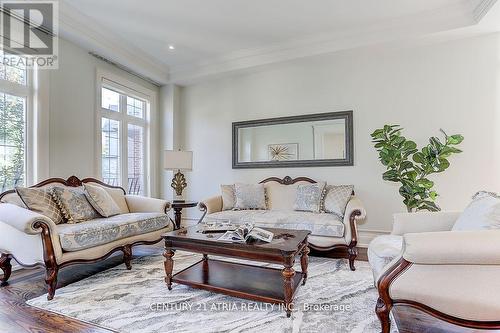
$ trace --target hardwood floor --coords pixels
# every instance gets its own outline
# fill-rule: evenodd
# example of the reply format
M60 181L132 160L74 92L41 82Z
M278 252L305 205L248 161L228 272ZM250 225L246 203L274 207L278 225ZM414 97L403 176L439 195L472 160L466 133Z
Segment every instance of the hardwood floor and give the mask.
M54 333L100 333L112 331L63 316L34 308L25 304L26 300L45 294L46 290L44 279L44 271L41 269L23 270L13 272L8 284L0 287L0 333L23 333L27 332ZM400 333L412 333L421 332L444 333L454 332L461 333L484 332L484 331L465 329L447 324L422 313L406 307L397 307L394 312ZM58 288L62 287L112 267L123 264L121 253L117 253L106 260L93 264L71 266L59 271ZM152 246L139 246L134 249L134 257L151 254L158 253L158 247L162 247L162 243ZM358 259L367 261L366 249L361 248Z

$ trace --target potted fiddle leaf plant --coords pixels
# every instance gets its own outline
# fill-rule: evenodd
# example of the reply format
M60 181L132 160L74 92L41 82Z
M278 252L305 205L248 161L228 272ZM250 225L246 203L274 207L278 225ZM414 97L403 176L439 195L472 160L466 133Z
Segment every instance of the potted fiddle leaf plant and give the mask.
M435 202L438 195L434 187L434 182L428 178L431 174L444 172L450 165L449 156L463 152L456 147L464 140L461 134L447 135L445 131L440 130L444 137L443 141L437 137L431 137L428 144L419 150L415 142L406 138L401 133L403 129L398 125L386 125L382 128L377 129L371 134L372 140L379 155L379 160L387 169L382 176L384 180L393 182L400 183L399 193L402 197L408 212L412 212L420 210L437 211L441 210Z

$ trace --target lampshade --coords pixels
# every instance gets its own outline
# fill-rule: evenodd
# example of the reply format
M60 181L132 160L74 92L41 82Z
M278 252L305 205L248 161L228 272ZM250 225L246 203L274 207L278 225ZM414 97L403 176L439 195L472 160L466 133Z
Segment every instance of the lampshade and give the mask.
M164 168L167 170L188 170L188 171L192 170L193 155L193 151L182 151L166 150L164 157Z

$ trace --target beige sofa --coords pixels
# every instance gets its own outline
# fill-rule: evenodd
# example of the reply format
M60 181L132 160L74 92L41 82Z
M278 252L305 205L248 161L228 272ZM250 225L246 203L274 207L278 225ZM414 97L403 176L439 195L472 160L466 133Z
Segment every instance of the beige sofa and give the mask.
M68 186L73 187L80 186L85 183L101 186L108 192L120 208L121 214L106 218L100 218L74 224L56 224L47 217L27 209L14 191L10 191L0 194L0 267L4 272L1 282L6 283L11 273L11 258L15 259L19 264L26 267L41 266L46 267L46 282L48 286L48 300L52 299L56 290L58 270L72 264L95 262L106 258L116 251L122 251L127 268L131 269L132 246L143 244L152 244L161 241L161 234L173 230L173 224L167 214L171 204L164 200L128 195L121 187L113 187L91 178L81 180L73 176L67 180L55 178L47 180L32 187Z
M392 235L376 237L369 245L368 253L379 295L376 311L382 324L383 332L390 332L389 314L394 305L410 306L447 322L466 327L500 329L500 301L497 297L500 293L500 230L462 231L450 231L461 213L455 212L412 213L395 214Z
M358 238L357 229L357 222L365 217L365 210L360 200L353 194L347 205L343 219L339 218L335 215L327 213L297 212L293 210L298 185L303 184L315 183L314 180L304 177L293 179L289 177L281 178L272 177L259 182L265 184L268 210L223 210L222 196L215 196L200 202L200 209L205 212L205 219L228 220L237 223L244 223L248 222L263 227L268 227L311 230L312 234L309 237L309 245L313 250L336 253L349 260L351 270L355 270L354 261L358 252L356 247Z

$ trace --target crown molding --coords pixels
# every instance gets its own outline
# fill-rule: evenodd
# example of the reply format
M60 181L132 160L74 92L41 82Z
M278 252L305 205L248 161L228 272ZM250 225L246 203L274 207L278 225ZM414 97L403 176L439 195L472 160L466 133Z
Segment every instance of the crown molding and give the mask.
M358 48L397 42L404 42L439 33L457 30L477 25L496 4L498 0L462 0L452 5L433 10L396 18L372 25L357 26L330 34L312 36L308 38L256 48L240 50L201 61L168 68L164 63L129 43L107 29L103 28L94 20L65 2L60 1L59 30L62 37L78 44L88 50L121 66L161 84L173 83L183 85L195 83L207 79L255 69L263 66L295 59L326 54Z
M150 56L140 49L124 41L119 37L108 30L103 28L94 20L65 2L61 1L59 7L59 32L60 36L77 44L83 47L88 51L99 55L111 61L151 79L153 81L163 84L167 83L169 79L169 71L168 67Z
M181 66L170 67L170 83L182 84L186 85L196 83L204 79L225 75L238 71L242 71L275 63L289 61L295 59L347 50L356 48L407 40L441 32L477 25L477 18L486 14L497 0L464 0L437 10L427 11L390 20L386 20L383 24L361 26L340 33L314 37L289 43L283 43L261 48L242 50L219 57L212 58L200 63L192 63Z

